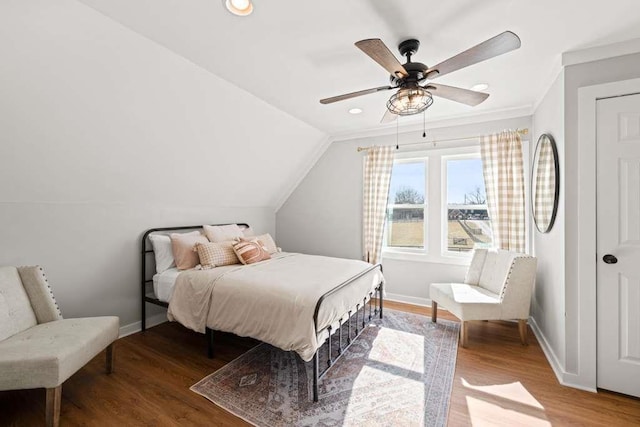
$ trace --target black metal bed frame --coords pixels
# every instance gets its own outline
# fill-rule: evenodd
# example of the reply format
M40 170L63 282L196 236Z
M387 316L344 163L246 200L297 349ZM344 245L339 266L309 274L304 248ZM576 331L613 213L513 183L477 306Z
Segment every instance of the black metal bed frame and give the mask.
M383 280L374 289L364 296L362 304L356 303L355 310L351 309L341 315L338 321L339 326L333 332L332 327L335 321L319 330L318 317L322 303L329 297L377 268L382 273L383 269L381 264L375 264L338 285L321 296L315 307L313 320L317 338L321 332L327 331L327 367L321 371L319 354L322 346L321 344L314 354L312 361L313 367L313 401L318 402L319 381L341 357L365 329L367 321L370 321L376 316L383 318ZM150 234L156 232L181 231L201 229L203 225L181 226L149 229L143 234L141 242L141 330L146 331L146 304L150 303L167 308L169 304L154 297L147 296L146 291L147 284L152 283L153 279L147 279L147 256L155 251L147 249L147 240ZM206 327L207 352L209 358L213 358L213 330ZM332 358L332 338L334 334L338 334L337 356ZM345 323L347 324L347 333L346 344L343 348L343 331ZM352 338L352 319L355 315L355 333ZM362 328L359 328L360 311L362 311ZM249 227L247 223L237 223L238 226ZM375 296L375 307L372 315L372 302ZM369 307L368 320L366 314L366 307L368 301ZM231 225L229 224L215 224L219 225Z

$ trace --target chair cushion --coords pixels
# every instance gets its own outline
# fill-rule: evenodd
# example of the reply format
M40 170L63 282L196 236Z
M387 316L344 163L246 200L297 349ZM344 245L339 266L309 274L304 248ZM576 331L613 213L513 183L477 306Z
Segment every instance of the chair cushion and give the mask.
M500 318L501 309L500 300L500 296L485 289L477 286L459 283L435 283L430 285L430 298L459 318L463 320L473 320L496 319Z
M110 344L118 338L120 320L116 317L93 317L91 318L63 319L35 326L0 342L0 390L10 390L36 388L53 388L61 384Z
M20 276L16 267L0 267L0 341L5 339L30 328L36 325L37 321L28 296L22 284Z

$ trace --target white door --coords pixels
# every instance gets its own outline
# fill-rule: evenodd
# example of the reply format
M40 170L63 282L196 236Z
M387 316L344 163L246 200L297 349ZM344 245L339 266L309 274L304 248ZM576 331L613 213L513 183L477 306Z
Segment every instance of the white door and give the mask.
M597 100L597 347L597 387L640 397L640 94Z

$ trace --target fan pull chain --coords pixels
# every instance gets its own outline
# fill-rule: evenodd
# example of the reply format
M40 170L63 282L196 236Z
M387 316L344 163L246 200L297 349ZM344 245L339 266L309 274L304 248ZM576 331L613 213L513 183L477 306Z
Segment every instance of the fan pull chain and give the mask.
M426 138L426 111L427 110L423 111L423 133L422 137L425 138Z
M399 115L398 118L396 120L396 150L399 150Z

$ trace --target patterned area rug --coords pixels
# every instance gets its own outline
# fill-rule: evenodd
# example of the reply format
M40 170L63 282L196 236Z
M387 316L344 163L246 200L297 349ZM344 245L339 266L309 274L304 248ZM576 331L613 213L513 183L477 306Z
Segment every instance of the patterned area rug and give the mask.
M334 426L367 424L397 426L445 426L446 422L456 359L459 323L440 320L434 325L429 317L386 309L384 319L375 319L321 380L319 402L314 403L312 397L312 364L303 362L295 353L283 351L266 344L260 344L194 385L191 389L228 411L257 426L311 425ZM326 360L320 359L320 367L326 366ZM321 354L326 354L326 343L321 350Z

